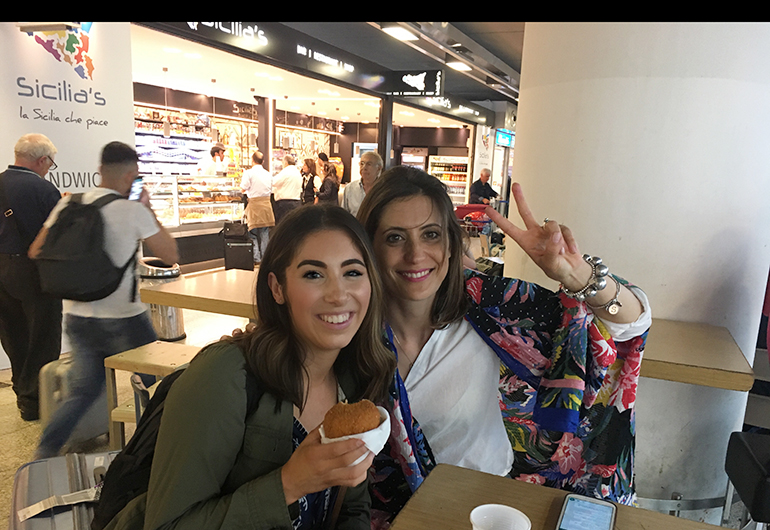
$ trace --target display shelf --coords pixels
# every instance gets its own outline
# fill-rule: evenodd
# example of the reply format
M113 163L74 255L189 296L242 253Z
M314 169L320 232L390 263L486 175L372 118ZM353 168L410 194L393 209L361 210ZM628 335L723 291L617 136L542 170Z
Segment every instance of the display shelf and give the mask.
M242 219L243 207L238 177L210 176L201 177L172 175L163 176L144 176L145 186L150 194L150 205L163 226L169 227L214 221L229 221Z
M467 204L469 190L468 157L440 156L430 156L428 159L428 172L437 178L447 186L447 191L454 205L458 205Z

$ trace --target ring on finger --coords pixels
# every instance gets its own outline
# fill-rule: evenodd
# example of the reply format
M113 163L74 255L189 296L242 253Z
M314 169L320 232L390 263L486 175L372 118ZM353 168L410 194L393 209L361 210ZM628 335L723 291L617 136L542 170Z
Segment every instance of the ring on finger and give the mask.
M544 220L543 225L544 228L546 224L551 221L556 222L555 220L549 219L547 216Z

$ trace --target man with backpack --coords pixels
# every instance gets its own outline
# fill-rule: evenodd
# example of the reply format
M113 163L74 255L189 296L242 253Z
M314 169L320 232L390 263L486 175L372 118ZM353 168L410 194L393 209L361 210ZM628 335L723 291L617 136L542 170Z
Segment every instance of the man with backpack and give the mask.
M57 150L51 141L42 134L26 134L19 139L14 148L14 163L0 174L0 260L0 341L11 362L13 389L17 397L17 404L23 421L39 420L39 398L38 377L40 369L46 364L58 359L61 351L62 299L42 293L36 266L27 256L28 247L42 227L44 222L61 197L56 187L44 178L48 172L56 167L54 160Z
M151 342L157 338L144 303L140 301L137 291L135 256L143 240L150 252L164 262L171 264L178 262L178 253L175 240L160 224L150 207L148 193L143 191L138 201L126 200L134 181L138 176L138 156L133 148L120 142L112 142L103 147L100 170L102 181L99 187L91 191L62 198L52 212L29 250L30 258L38 259L42 283L52 285L57 276L46 268L46 262L67 252L60 242L92 236L77 222L91 215L87 226L92 226L94 210L82 207L91 204L101 216L103 236L100 240L113 265L111 269L90 278L95 290L82 296L82 288L71 299L64 293L65 330L73 348L73 362L70 394L55 413L44 431L35 458L54 457L63 448L78 422L94 400L100 395L105 384L104 358ZM119 276L118 286L102 286L105 275L112 274L117 267ZM67 267L54 269L62 276ZM61 277L63 283L72 279ZM62 259L77 259L66 255Z

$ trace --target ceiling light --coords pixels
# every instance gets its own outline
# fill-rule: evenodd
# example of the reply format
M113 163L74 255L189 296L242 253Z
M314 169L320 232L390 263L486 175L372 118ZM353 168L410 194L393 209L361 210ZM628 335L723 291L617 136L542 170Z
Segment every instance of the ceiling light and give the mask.
M419 37L408 30L407 29L397 25L391 25L389 26L383 26L382 30L391 36L401 41L414 41L419 40Z
M412 117L416 114L413 113L408 111L400 111L400 113L399 114Z
M380 108L380 102L378 101L368 101L364 103L364 104L368 106Z
M318 111L317 114L320 115L324 116L328 114L327 113L323 111Z
M192 59L199 59L203 57L200 54L196 53L186 53L183 55L187 58Z
M328 89L319 89L318 92L322 94L324 94L335 97L339 97L341 93L334 91L332 91Z
M351 118L348 116L341 116L340 119L343 120L348 120Z
M453 61L448 62L445 64L449 67L454 69L458 71L471 71L472 69L470 66L463 62L457 60L453 60Z
M440 120L434 118L430 118L426 121L433 123L441 123Z
M163 51L168 53L172 53L176 54L177 53L181 53L181 50L177 49L178 48L167 47L162 49L164 50Z

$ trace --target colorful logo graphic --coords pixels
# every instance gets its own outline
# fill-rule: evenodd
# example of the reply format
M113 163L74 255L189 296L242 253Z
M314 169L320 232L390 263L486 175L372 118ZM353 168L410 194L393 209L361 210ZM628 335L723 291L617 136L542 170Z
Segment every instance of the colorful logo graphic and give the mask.
M79 29L56 31L48 31L27 33L52 56L59 62L65 62L71 66L80 78L88 80L93 80L94 64L88 53L89 49L89 33L93 22L84 22Z

